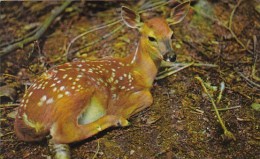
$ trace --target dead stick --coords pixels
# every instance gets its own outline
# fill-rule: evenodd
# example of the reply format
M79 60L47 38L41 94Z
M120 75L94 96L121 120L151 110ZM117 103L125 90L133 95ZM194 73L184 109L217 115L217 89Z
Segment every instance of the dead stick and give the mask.
M224 108L219 108L216 110L220 111L223 111L235 109L241 108L240 104L239 106L236 106ZM210 111L216 111L214 109Z
M258 89L260 89L260 85L254 82L247 77L242 73L240 72L236 69L235 68L235 72L247 82L248 82L248 84Z
M97 39L89 43L88 43L85 45L75 49L69 52L68 52L73 42L79 38L76 38L82 35L77 36L74 41L70 42L70 43L67 50L65 55L67 56L67 59L69 59L69 55L70 56L75 53L80 51L81 50L97 43L103 40L119 31L120 31L123 26L124 25L120 25L120 26L116 28L110 32L106 34L100 38ZM91 33L89 31L85 33ZM120 21L115 22L117 23ZM95 30L90 30L93 31ZM83 34L85 35L87 34Z
M176 63L176 62L174 63L166 61L162 61L161 65L159 66L162 67L181 67L191 64L189 63ZM214 64L200 63L196 63L190 62L194 64L191 66L202 67L218 67L218 65Z
M43 35L50 25L58 15L64 11L67 6L71 4L72 1L65 1L62 5L53 12L52 11L52 15L45 20L43 24L37 32L32 36L21 41L8 46L4 48L0 51L0 57L1 57L17 49L22 48L23 48L23 46L28 44L38 39Z
M257 46L258 48L257 43L257 38L255 34L253 37L254 46L253 44L254 48L254 60L252 68L252 72L251 75L252 73L252 78L256 80L256 81L260 81L260 76L259 78L256 74L257 70L256 68L256 64L258 60L258 54L260 53L258 49L257 51Z
M222 128L224 131L224 135L229 139L231 139L236 140L236 139L232 132L229 131L226 127L220 116L219 112L213 98L212 97L209 93L205 85L204 86L204 81L198 76L194 77L200 82L203 88L203 89L208 96L209 97L214 109L218 119L220 123Z
M0 108L14 107L16 107L20 105L19 103L12 103L10 104L0 104Z
M176 68L173 67L168 70L160 72L156 78L155 79L157 80L162 79L173 74L186 68L191 66L192 64L193 66L193 63L189 63L191 64L188 64L182 67L175 70L172 70Z

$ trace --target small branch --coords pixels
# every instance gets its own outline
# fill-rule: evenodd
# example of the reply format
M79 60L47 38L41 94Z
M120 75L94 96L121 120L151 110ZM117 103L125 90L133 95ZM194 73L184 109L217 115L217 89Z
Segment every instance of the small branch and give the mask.
M260 89L260 85L254 82L247 77L242 73L235 69L235 72L241 77L249 84L252 86L258 88L256 89Z
M27 38L21 41L8 46L4 48L0 51L0 57L1 57L17 49L22 48L23 48L23 46L28 44L38 39L43 35L50 25L55 19L58 15L64 11L66 7L72 3L72 1L65 1L60 7L54 10L54 12L52 12L51 16L50 16L45 20L43 24L40 28L34 35Z
M204 86L204 81L198 76L194 77L200 82L203 88L203 89L208 96L209 97L214 109L217 116L219 123L220 121L221 126L224 131L224 135L229 139L231 139L236 140L235 136L227 129L221 117L220 116L219 112L213 98L212 97L209 93L205 85Z
M100 30L114 25L122 21L121 19L116 19L118 20L113 20L110 22L103 24L102 24L99 26L92 27L94 28L82 33L74 38L70 41L66 50L66 56L67 56L80 50L83 48L87 47L86 46L79 48L81 49L73 50L73 52L69 52L71 46L75 41L84 36L92 32Z
M16 43L20 41L24 40L24 39L29 37L36 33L40 28L41 27L37 27L37 28L27 34L20 38L16 39L13 40L13 41L5 43L0 44L0 48L4 47L8 45L10 45L14 43Z
M9 135L14 134L13 130L12 132L8 132L8 133L2 135L1 138Z
M189 63L175 63L164 61L163 60L160 67L181 67L191 64ZM193 66L200 67L211 67L215 68L213 67L218 67L218 65L213 64L199 63L193 63L192 67Z
M16 107L20 105L19 103L12 103L10 104L0 104L0 108L12 107Z
M238 38L232 29L232 25L233 19L234 14L240 4L241 4L242 0L239 0L238 2L233 9L230 15L229 20L228 29L232 35L236 40L243 48L247 50L247 48ZM250 53L252 53L251 50Z
M120 25L120 26L116 28L112 31L106 34L100 38L93 41L89 43L88 43L85 45L76 49L71 51L72 52L66 53L67 59L69 59L69 55L74 54L74 53L79 51L85 48L95 44L96 43L97 43L103 40L112 35L121 30L121 28L125 25ZM92 29L91 33L93 31ZM90 33L89 30L88 33ZM67 51L69 51L68 48Z
M190 109L192 109L194 111L200 113L198 114L203 114L204 112L204 111L197 108L191 107L190 105Z
M239 106L235 106L226 108L219 108L216 110L220 111L223 111L235 109L241 108L240 104ZM214 109L210 111L216 111Z
M256 71L256 65L258 58L259 50L257 50L257 39L256 35L253 36L254 48L254 63L252 67L252 78L257 81L260 81L260 76L259 78L256 74L257 69Z
M165 1L167 2L163 1L159 1L157 2L156 2L151 5L153 7L149 7L149 6L146 8L142 10L138 11L138 14L140 14L148 11L154 9L165 5L171 2L172 1Z
M154 79L157 80L162 79L173 74L182 70L186 68L191 66L192 65L194 64L192 63L190 63L182 67L177 69L174 67L172 67L167 70L160 72L156 78Z
M91 158L94 159L96 158L100 148L99 138L97 141L98 145L97 144L97 149L93 157Z

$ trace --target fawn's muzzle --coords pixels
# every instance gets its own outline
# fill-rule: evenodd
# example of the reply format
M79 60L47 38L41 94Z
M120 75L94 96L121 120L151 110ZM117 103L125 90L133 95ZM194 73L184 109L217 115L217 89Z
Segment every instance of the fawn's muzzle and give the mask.
M171 62L175 62L177 57L175 53L173 52L169 52L167 53L166 53L164 57L165 61Z
M175 62L176 60L176 55L173 50L172 45L170 40L165 40L164 43L164 47L160 47L163 48L164 48L164 52L163 57L165 61L171 62Z

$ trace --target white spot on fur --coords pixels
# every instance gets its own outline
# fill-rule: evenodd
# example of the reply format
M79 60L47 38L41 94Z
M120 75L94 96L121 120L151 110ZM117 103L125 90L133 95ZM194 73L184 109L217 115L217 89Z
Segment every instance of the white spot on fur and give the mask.
M116 80L115 79L114 84L117 84L118 82L118 80Z
M62 94L58 94L57 98L59 99L63 97L65 95Z
M65 88L65 86L61 86L60 89L60 91L63 91Z
M68 75L66 74L61 78L65 79Z
M76 78L79 78L84 77L80 74L76 76L78 77Z
M47 96L45 95L41 97L40 102L43 102L47 100Z
M34 93L32 92L30 92L28 96L29 97Z
M70 96L71 94L68 90L67 92L66 90L65 95Z
M93 73L93 70L91 69L88 70L89 73Z
M51 98L47 100L46 103L46 104L50 104L54 102L53 98Z
M54 89L53 87L53 92L56 92L57 91L57 87L55 87Z
M111 77L107 80L108 83L112 83L114 79L115 78Z

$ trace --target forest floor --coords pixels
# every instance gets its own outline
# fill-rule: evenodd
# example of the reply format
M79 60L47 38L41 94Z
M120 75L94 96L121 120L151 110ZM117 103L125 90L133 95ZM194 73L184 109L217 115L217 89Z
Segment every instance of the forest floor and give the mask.
M188 63L193 62L203 64L203 66L192 65L170 76L155 81L152 91L154 102L151 107L137 114L130 118L131 126L123 128L112 128L104 131L97 135L78 143L71 144L72 158L107 158L112 159L119 158L130 159L177 158L206 158L210 159L231 158L260 158L260 61L260 5L259 1L223 0L213 1L200 0L192 3L192 7L184 20L180 23L171 27L174 32L173 47L177 54L177 63ZM60 14L41 37L33 42L9 53L1 57L1 81L0 89L1 100L0 159L21 158L38 159L50 156L46 140L34 143L20 142L14 133L14 112L17 108L26 89L33 81L37 77L49 68L71 60L101 58L105 56L123 57L134 51L138 40L138 31L124 26L120 27L121 23L92 32L74 42L71 46L70 51L85 46L83 49L72 52L66 55L68 45L72 39L82 33L102 24L107 24L120 17L120 6L125 5L136 10L147 4L145 0L128 2L95 2L75 1ZM9 45L13 40L23 37L41 25L45 19L49 17L53 9L60 6L62 2L28 2L0 2L0 50ZM195 77L200 77L204 82L209 93L216 102L221 117L225 125L235 138L227 138L224 134L209 97L203 88L201 82ZM145 12L141 16L150 16L155 14L169 16L168 12L172 6L166 5L156 8L155 13ZM221 83L225 85L222 95L221 100L217 102ZM108 38L102 39L98 38L108 35Z

